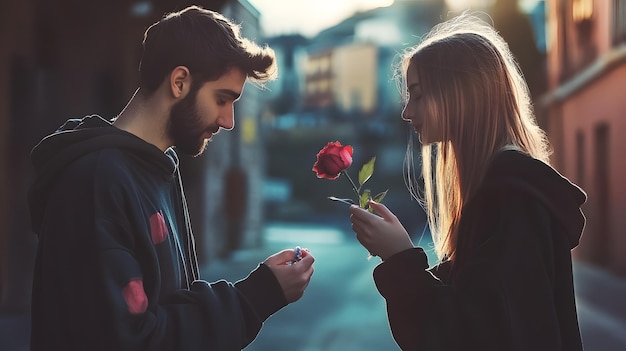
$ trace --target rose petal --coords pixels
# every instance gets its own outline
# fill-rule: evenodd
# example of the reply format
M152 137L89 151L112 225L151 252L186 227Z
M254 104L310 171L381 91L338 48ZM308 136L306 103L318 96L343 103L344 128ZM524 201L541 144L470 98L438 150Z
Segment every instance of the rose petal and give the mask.
M318 152L317 156L317 160L314 165L312 170L316 173L318 178L323 178L333 180L337 178L341 172L351 166L353 150L352 146L348 145L343 146L340 142L336 141L332 142L328 142L323 149Z

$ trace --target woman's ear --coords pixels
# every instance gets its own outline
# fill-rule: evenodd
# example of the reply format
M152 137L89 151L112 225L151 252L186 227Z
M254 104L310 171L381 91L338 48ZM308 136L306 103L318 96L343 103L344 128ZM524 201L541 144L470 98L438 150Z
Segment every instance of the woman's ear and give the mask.
M176 66L171 72L169 78L169 89L173 97L177 99L185 97L189 91L191 86L191 76L188 68L184 66Z

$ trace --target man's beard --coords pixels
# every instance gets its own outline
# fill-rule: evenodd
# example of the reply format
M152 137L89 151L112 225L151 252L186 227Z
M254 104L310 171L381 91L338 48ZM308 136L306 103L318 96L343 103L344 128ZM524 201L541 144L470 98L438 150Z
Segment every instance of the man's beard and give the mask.
M172 138L174 147L182 153L196 157L203 153L209 141L202 136L206 133L216 132L218 128L204 125L198 112L196 103L197 91L190 91L189 95L184 98L172 106L167 127L167 135Z

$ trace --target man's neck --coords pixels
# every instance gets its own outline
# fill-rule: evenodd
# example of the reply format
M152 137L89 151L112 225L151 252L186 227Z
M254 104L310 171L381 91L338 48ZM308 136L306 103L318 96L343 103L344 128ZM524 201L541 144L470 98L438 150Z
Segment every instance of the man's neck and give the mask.
M133 134L147 142L152 144L164 151L171 146L171 141L166 136L167 119L169 114L170 108L165 99L159 98L158 91L148 98L138 89L115 120L113 124L115 127Z

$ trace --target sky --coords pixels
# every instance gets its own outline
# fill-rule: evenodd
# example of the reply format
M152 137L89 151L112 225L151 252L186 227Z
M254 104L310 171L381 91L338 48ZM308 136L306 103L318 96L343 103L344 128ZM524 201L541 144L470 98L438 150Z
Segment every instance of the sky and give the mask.
M261 12L261 24L266 36L270 36L299 33L308 37L312 37L320 31L338 23L355 12L367 10L378 7L391 5L394 0L247 0ZM489 3L494 0L446 0L451 9L460 9ZM531 6L539 0L521 0L522 7Z
M282 34L288 34L299 33L309 37L315 35L321 30L332 26L359 10L363 11L382 6L389 6L394 0L248 0L251 4L261 12L261 24L267 36L272 36Z

